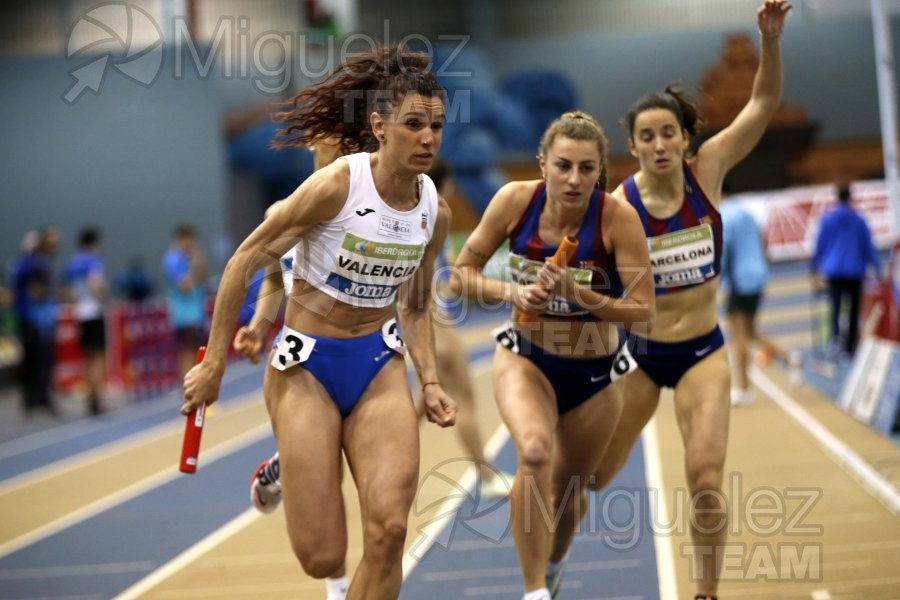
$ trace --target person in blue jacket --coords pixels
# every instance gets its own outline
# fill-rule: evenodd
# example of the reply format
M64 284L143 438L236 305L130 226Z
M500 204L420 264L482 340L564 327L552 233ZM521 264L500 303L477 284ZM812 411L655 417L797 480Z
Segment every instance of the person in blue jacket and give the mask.
M854 354L857 342L860 301L862 282L868 267L872 266L877 273L880 267L880 261L872 239L871 232L865 220L850 206L851 194L849 186L842 183L838 188L838 206L824 216L821 222L811 266L813 275L826 283L831 307L830 326L831 347L841 346L839 320L844 301L849 302L849 324L847 334L843 341L842 348L850 357Z

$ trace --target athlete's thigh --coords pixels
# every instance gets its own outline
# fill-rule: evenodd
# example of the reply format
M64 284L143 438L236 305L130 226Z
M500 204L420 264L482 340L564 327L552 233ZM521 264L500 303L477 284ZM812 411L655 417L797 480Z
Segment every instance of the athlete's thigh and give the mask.
M724 462L727 445L730 408L729 390L730 386L729 366L724 346L708 356L688 370L677 384L675 391L675 407L677 420L685 446L685 458L689 471L707 465L720 467Z
M341 488L341 415L336 405L322 386L309 371L298 365L282 372L269 366L266 378L266 394L279 453L283 501L289 527L305 531L312 540L320 535L330 536L337 535L336 530L344 531L344 509Z
M435 332L435 345L438 373L443 388L460 406L460 411L464 408L462 404L466 405L465 410L471 410L471 400L472 394L468 360L467 354L461 338L453 326L446 324L439 325L436 323L434 328Z
M558 420L558 412L554 391L546 378L532 362L500 346L496 350L492 366L495 399L502 418L518 447L530 436L537 435L552 436Z
M619 380L595 394L592 398L561 416L557 428L557 451L554 458L554 485L569 485L570 477L579 477L582 482L589 476L593 474L609 443L621 416L622 408L622 393L623 381Z
M615 438L630 439L633 443L656 411L661 393L661 389L642 368L638 368L623 377L623 387L622 391L623 403L621 416L616 425Z
M344 450L358 489L364 519L369 510L408 510L415 492L419 466L419 445L418 422L407 382L405 362L398 356L391 359L369 385L348 417L344 420L343 433Z

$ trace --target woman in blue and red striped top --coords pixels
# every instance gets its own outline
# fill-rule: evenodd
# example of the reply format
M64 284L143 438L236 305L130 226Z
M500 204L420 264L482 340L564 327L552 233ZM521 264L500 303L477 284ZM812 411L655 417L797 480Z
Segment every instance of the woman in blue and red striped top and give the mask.
M518 469L510 494L511 526L521 566L526 600L548 600L559 592L562 558L567 553L580 518L585 515L583 489L613 433L622 407L621 371L615 361L624 343L617 326L648 328L653 314L653 293L646 245L637 213L628 203L604 193L607 141L601 126L590 116L578 111L564 114L549 126L540 142L539 159L542 179L511 182L498 191L456 260L457 273L450 279L455 291L474 299L513 304L514 321L494 332L499 343L492 363L495 399L517 449ZM484 265L507 239L510 246L509 263L512 282L501 281L484 275ZM548 262L566 236L578 239L578 248L565 267ZM538 313L533 322L522 322L521 313ZM545 515L555 515L554 523L548 523ZM559 557L551 565L551 553Z
M629 150L639 161L641 169L616 189L614 195L629 202L638 211L647 236L655 287L657 312L652 332L644 338L631 333L627 347L640 368L626 378L624 413L591 487L604 487L624 464L635 441L657 407L662 387L674 388L677 419L684 440L687 481L694 500L691 519L698 598L715 598L720 568L715 552L724 545L728 528L724 497L721 492L729 422L729 367L718 322L717 295L722 245L722 229L718 208L725 174L755 148L781 101L782 73L779 39L791 4L784 0L765 0L756 15L761 38L761 56L750 99L731 124L701 145L694 156L688 149L699 122L696 107L681 91L670 86L664 92L651 94L638 100L627 116Z

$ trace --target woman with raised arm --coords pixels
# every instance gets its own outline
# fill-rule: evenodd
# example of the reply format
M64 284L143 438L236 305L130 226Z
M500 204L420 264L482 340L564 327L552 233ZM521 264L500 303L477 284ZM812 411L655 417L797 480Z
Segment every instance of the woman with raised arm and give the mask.
M718 322L717 296L722 246L722 227L718 210L725 174L753 150L782 100L782 70L779 40L791 4L783 0L766 0L756 14L761 38L761 56L750 99L731 124L701 145L694 156L689 151L691 136L696 135L699 121L695 105L681 91L670 86L665 91L644 96L633 105L627 117L629 151L639 160L640 170L616 188L613 195L632 204L640 216L648 241L657 301L655 326L649 336L629 335L628 349L639 368L625 380L626 402L622 417L592 485L598 489L608 484L624 464L635 441L657 407L662 387L674 388L675 413L684 444L687 482L692 498L691 530L697 598L715 598L721 565L716 557L726 542L727 524L722 486L729 424L729 367Z
M279 452L283 503L291 545L306 573L320 579L338 571L346 553L347 531L340 481L341 450L345 455L358 489L363 521L363 554L347 593L347 599L393 599L398 597L408 514L416 488L419 454L418 429L402 355L408 349L420 378L429 419L442 427L454 424L456 407L437 382L429 306L433 265L448 230L449 210L425 174L439 148L445 115L444 94L425 57L395 46L353 56L321 81L301 91L294 99L293 109L281 114L284 144L314 145L318 139L338 137L352 147L367 136L376 140L378 150L347 155L313 174L245 239L227 265L218 291L206 357L186 375L183 412L216 401L225 367L230 336L247 289L246 277L295 247L294 282L280 336L270 355L265 393Z

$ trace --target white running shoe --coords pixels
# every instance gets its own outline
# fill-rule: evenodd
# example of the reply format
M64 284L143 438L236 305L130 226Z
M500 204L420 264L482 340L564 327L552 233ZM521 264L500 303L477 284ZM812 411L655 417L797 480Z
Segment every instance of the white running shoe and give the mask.
M736 388L731 388L731 403L732 407L749 406L755 401L755 391L751 388L744 389Z
M480 485L480 498L487 499L502 498L508 496L511 490L514 480L514 475L504 471L496 471L490 481L486 481L482 478Z
M804 372L803 355L801 351L797 349L789 351L788 362L788 371L789 383L792 387L797 388L803 384L804 378Z
M548 571L545 576L545 584L551 595L551 600L558 600L560 592L562 580L565 570L566 562L568 558L568 553L565 558L558 565L553 573L548 566Z
M261 513L268 514L275 510L281 501L281 492L279 458L277 451L271 458L265 461L258 467L251 480L250 492L252 505Z

